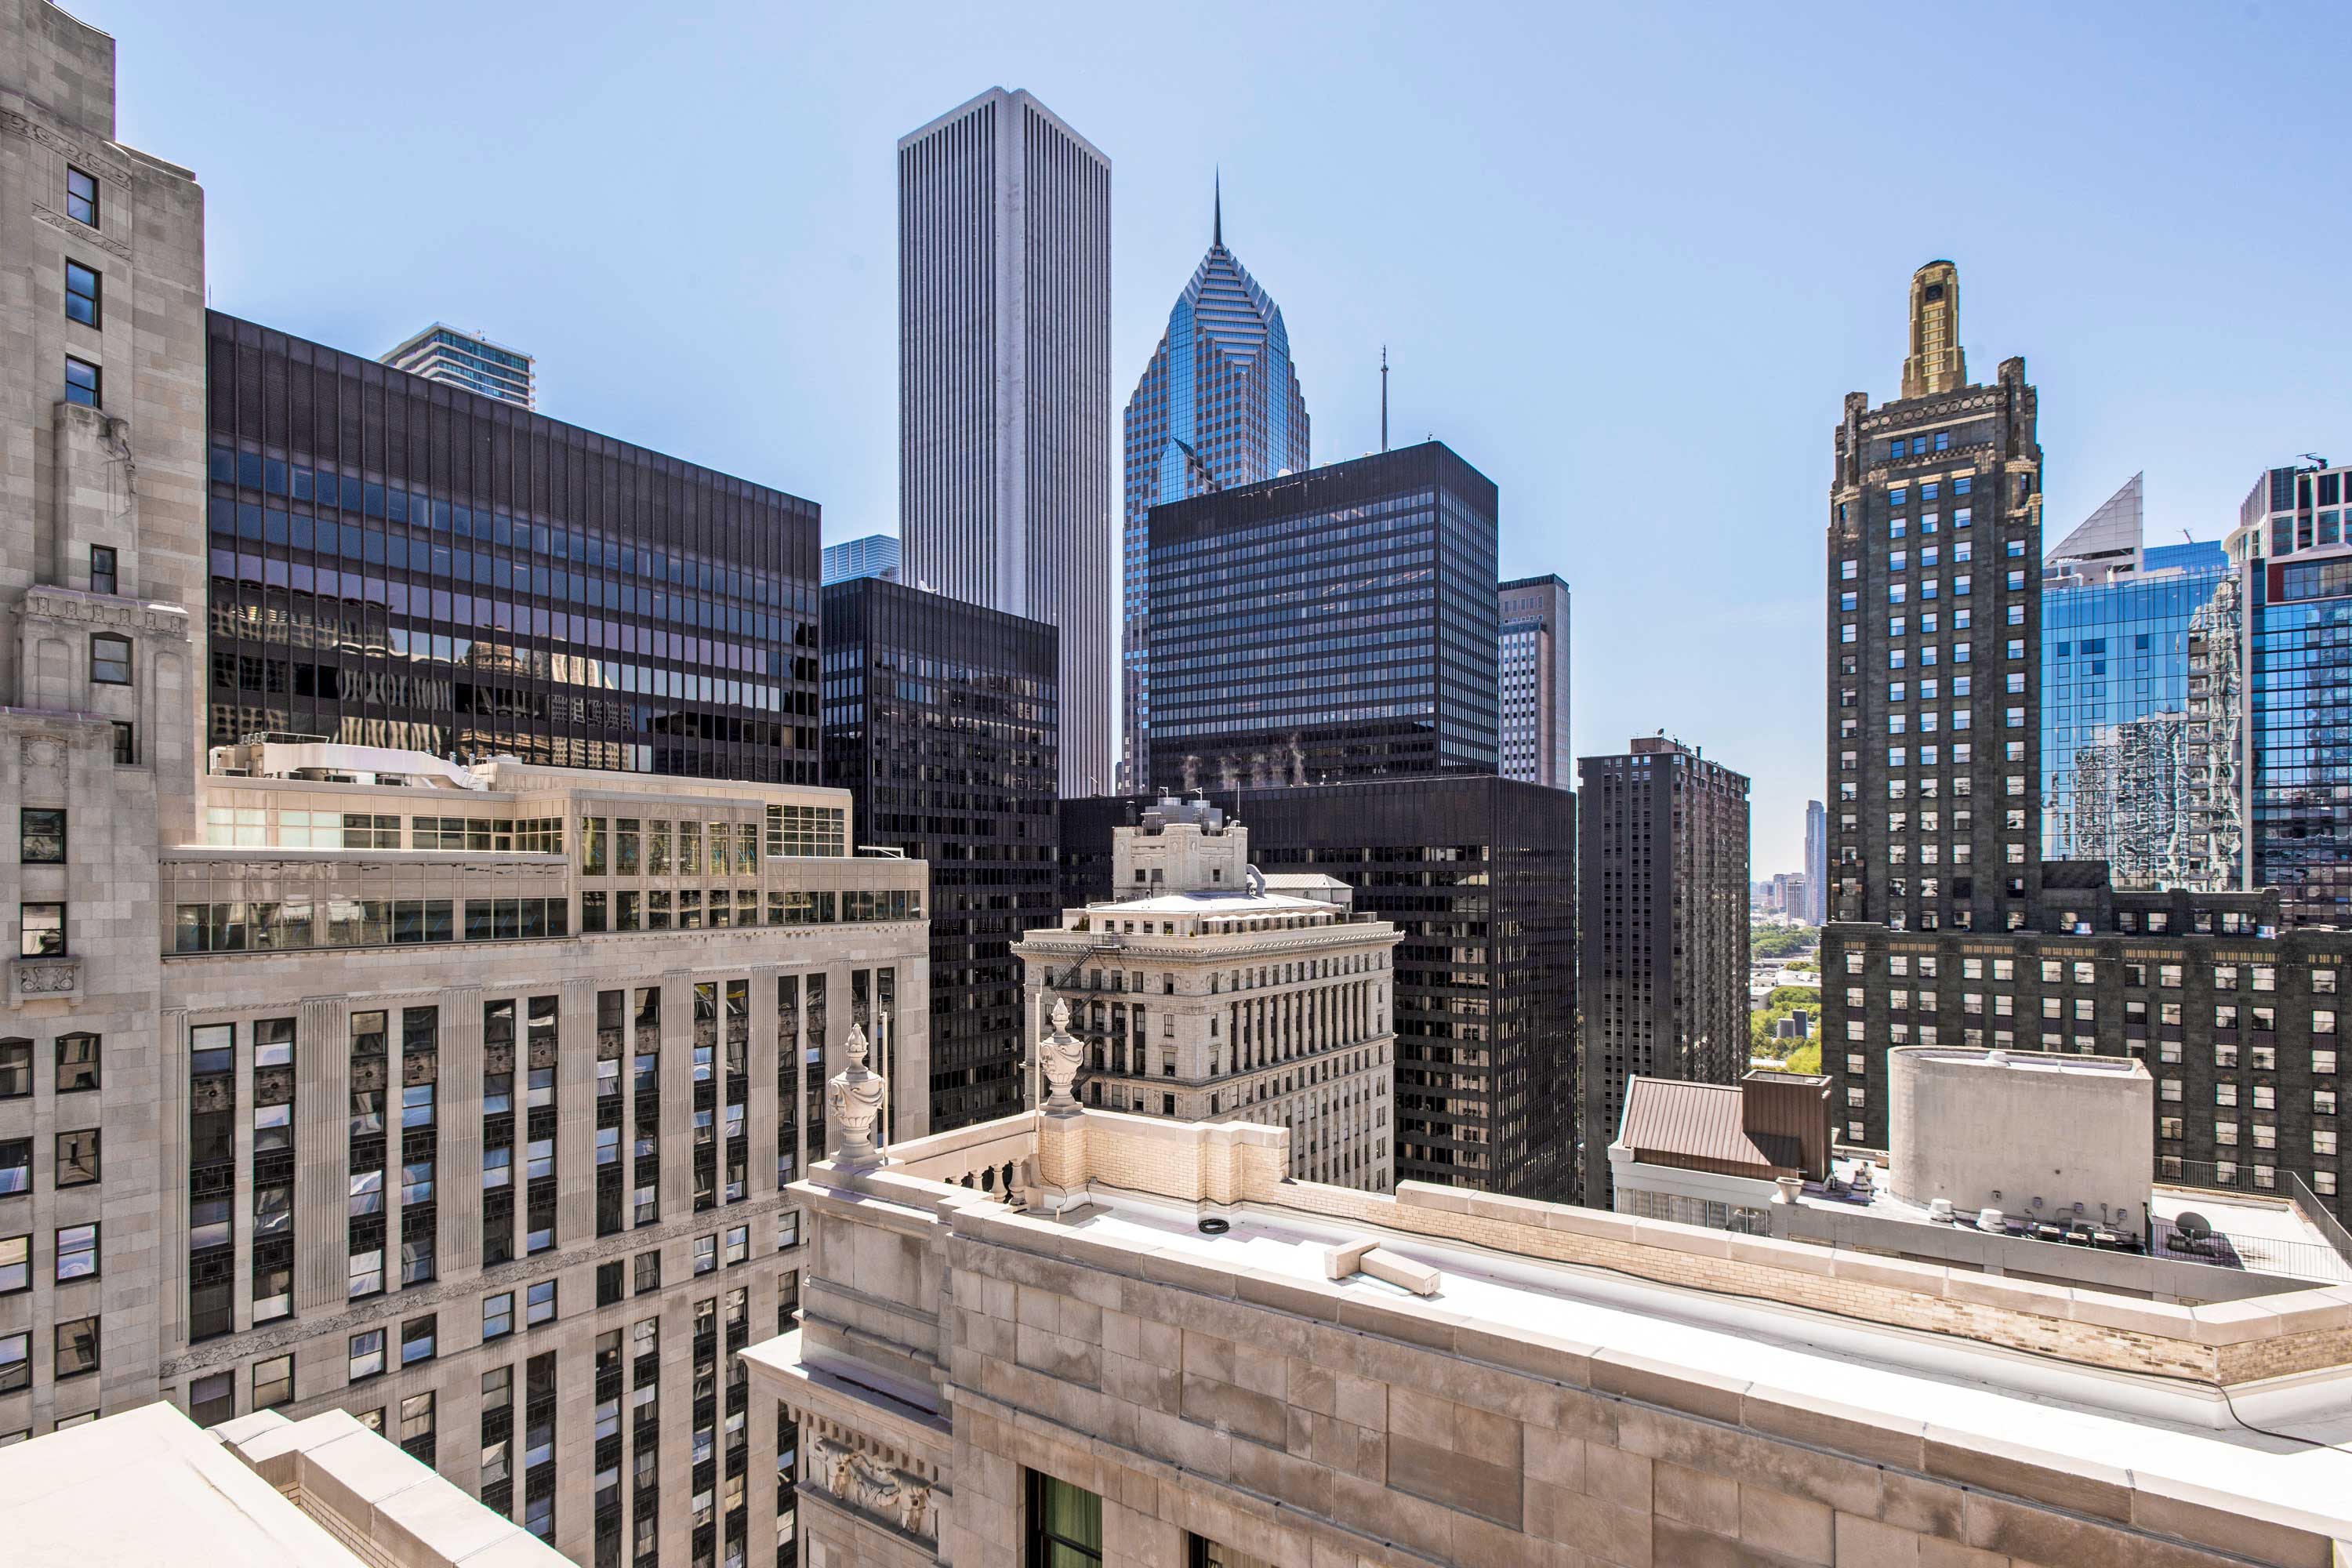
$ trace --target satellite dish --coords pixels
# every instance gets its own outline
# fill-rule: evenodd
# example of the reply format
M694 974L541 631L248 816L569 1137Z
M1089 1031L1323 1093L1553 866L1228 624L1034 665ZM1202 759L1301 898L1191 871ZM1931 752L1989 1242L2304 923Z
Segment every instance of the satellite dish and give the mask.
M2193 1241L2200 1241L2210 1238L2214 1233L2209 1219L2193 1211L2183 1211L2173 1219L2174 1227L2182 1237Z
M1244 869L1245 889L1250 897L1263 897L1265 893L1265 884L1262 872L1254 865L1245 865Z

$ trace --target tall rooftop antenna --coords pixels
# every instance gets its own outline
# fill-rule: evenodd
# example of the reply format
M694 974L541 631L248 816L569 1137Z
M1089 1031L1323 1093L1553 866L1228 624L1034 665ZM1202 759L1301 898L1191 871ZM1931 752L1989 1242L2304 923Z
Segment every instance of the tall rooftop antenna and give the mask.
M1381 450L1385 453L1389 448L1389 366L1384 343L1381 352Z

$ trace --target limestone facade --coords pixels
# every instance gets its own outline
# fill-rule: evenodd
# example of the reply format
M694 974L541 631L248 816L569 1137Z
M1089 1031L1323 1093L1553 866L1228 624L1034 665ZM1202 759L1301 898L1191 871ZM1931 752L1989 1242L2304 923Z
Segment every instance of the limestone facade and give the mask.
M1205 804L1163 798L1137 826L1114 831L1114 900L1066 910L1061 927L1032 929L1013 949L1025 962L1031 1016L1041 1020L1058 998L1071 1007L1071 1032L1086 1044L1077 1097L1087 1106L1202 1121L1256 1120L1294 1129L1295 1175L1378 1192L1393 1184L1393 951L1402 935L1391 922L1354 913L1348 885L1324 878L1297 893L1272 888L1248 861L1248 828Z
M750 1415L729 1355L796 1310L800 1222L785 1186L824 1146L822 1086L854 1025L877 1038L887 1068L928 1077L928 867L859 856L844 792L523 766L508 758L463 769L421 755L255 744L199 752L205 641L204 198L191 174L114 142L114 41L43 0L0 0L0 788L12 851L0 852L0 1444L168 1398L207 1425L271 1408L299 1418L344 1408L580 1562L679 1562L773 1551L795 1434ZM886 1138L926 1133L927 1098L888 1106Z
M1324 1279L1192 1246L1192 1217L1273 1226L1344 1219L1375 1246L1424 1253L1442 1236L1491 1258L1551 1258L1675 1280L1690 1304L1723 1298L1813 1305L1916 1335L2003 1381L2028 1359L2048 1368L2188 1366L2245 1396L2281 1363L2232 1366L2233 1352L2297 1343L2306 1369L2352 1363L2352 1293L2332 1289L2270 1299L2259 1324L2241 1305L2169 1307L1801 1246L1409 1183L1388 1197L1290 1180L1285 1131L1243 1124L1205 1126L1085 1110L994 1124L997 1145L901 1146L898 1166L850 1172L825 1163L800 1187L814 1229L802 1326L746 1352L755 1400L772 1396L824 1440L800 1486L808 1568L1021 1565L1054 1496L1105 1563L1886 1564L2012 1565L2339 1563L2348 1520L2327 1474L2275 1475L2261 1497L2236 1496L2182 1450L2168 1463L2073 1450L2043 1404L2021 1398L2013 1436L1955 1428L1930 1413L1833 1402L1812 1388L1697 1367L1483 1314L1452 1278L1429 1300L1355 1279ZM1066 1166L1075 1140L1081 1184L1109 1218L1158 1209L1157 1244L1128 1227L1006 1205L933 1175L1025 1142L1041 1167ZM2213 1456L2240 1451L2216 1432Z

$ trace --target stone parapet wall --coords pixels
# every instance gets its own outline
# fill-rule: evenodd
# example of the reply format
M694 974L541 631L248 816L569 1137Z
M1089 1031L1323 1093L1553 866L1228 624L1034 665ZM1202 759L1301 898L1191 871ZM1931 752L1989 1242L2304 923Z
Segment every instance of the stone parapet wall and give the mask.
M953 1502L939 1521L940 1560L964 1568L1012 1568L1021 1562L1024 1470L1045 1471L1103 1498L1107 1564L1181 1563L1190 1533L1276 1562L1352 1563L1967 1563L1970 1568L2122 1563L2191 1568L2254 1562L2327 1568L2336 1552L2328 1520L2219 1496L2184 1479L2135 1473L1531 1333L1500 1333L1411 1304L1370 1303L1326 1283L1271 1276L1105 1239L979 1202L950 1202L946 1208ZM833 1568L905 1562L904 1527L852 1507L811 1515ZM858 1390L852 1379L800 1405L887 1441L907 1417L887 1405L861 1426ZM763 1394L810 1374L767 1365L767 1346L746 1352ZM845 1201L834 1215L855 1225L856 1205Z

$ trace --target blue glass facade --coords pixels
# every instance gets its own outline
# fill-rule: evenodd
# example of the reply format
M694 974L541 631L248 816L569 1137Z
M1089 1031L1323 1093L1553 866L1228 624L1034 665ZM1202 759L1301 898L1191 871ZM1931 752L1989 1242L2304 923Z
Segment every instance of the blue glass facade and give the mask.
M1123 531L1122 773L1132 786L1148 769L1150 710L1149 516L1153 506L1263 480L1309 467L1309 421L1292 361L1282 312L1222 242L1221 211L1211 247L1170 313L1168 328L1126 408Z
M2341 543L2352 495L2352 468L2274 469L2263 477L2242 510L2241 550L2249 558L2247 633L2248 734L2250 757L2249 856L2253 884L2280 889L2283 917L2292 924L2352 927L2352 559Z
M2104 583L2045 587L2042 610L2042 831L2045 859L2107 859L2118 887L2208 886L2207 870L2186 845L2185 758L2194 742L2189 732L2189 637L2191 623L2228 572L2227 553L2217 542L2147 550L2139 571Z

